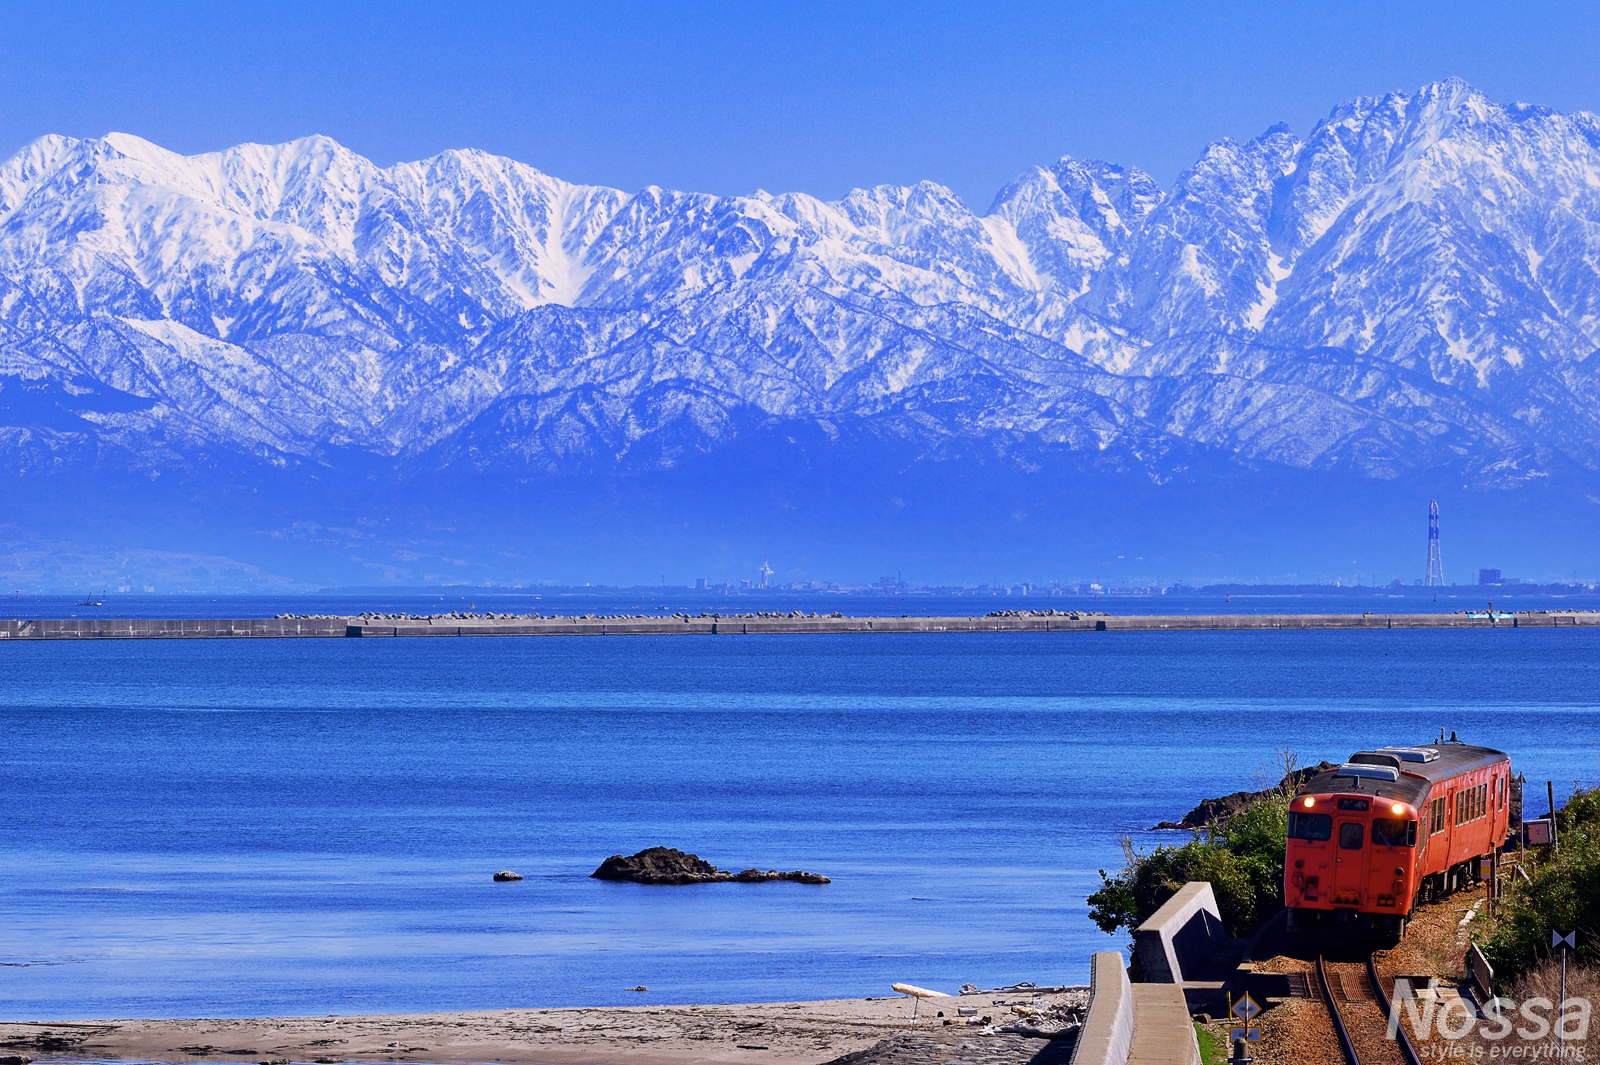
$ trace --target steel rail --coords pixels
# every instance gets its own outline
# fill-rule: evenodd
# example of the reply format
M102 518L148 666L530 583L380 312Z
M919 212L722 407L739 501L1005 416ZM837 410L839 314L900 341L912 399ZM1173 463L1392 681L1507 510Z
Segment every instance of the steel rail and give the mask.
M1325 968L1324 958L1319 953L1316 963L1316 971L1320 988L1333 1022L1336 1033L1348 1065L1360 1065L1360 1061L1349 1035L1339 1008L1332 995Z
M1367 973L1386 1021L1393 1016L1393 1008L1390 998L1379 978L1375 965L1375 954L1370 954L1367 960ZM1405 1029L1404 1024L1395 1017L1395 1028L1401 1053L1409 1065L1421 1065L1420 1059Z

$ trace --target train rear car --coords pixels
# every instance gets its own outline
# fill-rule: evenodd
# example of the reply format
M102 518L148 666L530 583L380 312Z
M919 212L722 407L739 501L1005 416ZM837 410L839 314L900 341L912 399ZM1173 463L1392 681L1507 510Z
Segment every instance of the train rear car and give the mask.
M1510 759L1505 753L1453 741L1415 747L1390 747L1353 753L1345 764L1308 780L1291 800L1284 872L1284 895L1290 931L1399 939L1415 906L1480 880L1483 862L1508 835Z

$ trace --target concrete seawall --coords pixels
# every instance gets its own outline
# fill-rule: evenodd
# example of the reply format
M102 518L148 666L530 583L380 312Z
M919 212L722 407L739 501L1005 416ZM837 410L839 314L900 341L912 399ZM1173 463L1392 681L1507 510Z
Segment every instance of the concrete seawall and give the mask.
M1211 631L1455 628L1518 629L1600 625L1600 612L1540 612L1492 618L1455 614L1121 616L1048 612L1013 612L977 617L847 617L804 615L716 615L661 617L523 617L447 616L419 618L373 616L228 619L0 619L0 639L234 638L615 635L710 635L852 633Z

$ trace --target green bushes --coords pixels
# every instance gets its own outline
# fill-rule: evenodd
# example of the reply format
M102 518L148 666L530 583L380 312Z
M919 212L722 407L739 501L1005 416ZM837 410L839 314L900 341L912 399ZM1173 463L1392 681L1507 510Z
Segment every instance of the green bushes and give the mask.
M1113 876L1101 870L1102 887L1088 898L1091 919L1105 932L1136 928L1189 881L1203 880L1211 882L1223 923L1231 936L1248 934L1282 908L1282 881L1289 795L1279 791L1257 797L1225 821L1215 824L1180 846L1159 846L1149 853L1135 851L1129 838L1122 839L1126 860L1123 868Z
M1577 961L1590 966L1600 962L1600 787L1576 792L1558 815L1558 847L1555 856L1547 855L1530 865L1531 884L1516 879L1501 901L1495 932L1482 949L1496 970L1497 979L1512 980L1530 971L1550 955L1550 931L1554 928L1581 930Z

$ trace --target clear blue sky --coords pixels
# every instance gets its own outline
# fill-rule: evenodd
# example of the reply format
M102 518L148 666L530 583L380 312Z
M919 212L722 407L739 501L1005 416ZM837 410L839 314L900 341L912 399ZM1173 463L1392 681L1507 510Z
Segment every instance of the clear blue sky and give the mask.
M558 177L634 190L649 184L722 193L796 190L833 198L855 186L933 179L949 186L980 211L1015 174L1063 155L1104 158L1145 168L1166 185L1213 139L1246 139L1282 119L1302 135L1337 102L1460 75L1497 99L1600 112L1600 3L1208 3L820 4L408 3L28 3L0 0L0 154L49 131L83 137L123 130L186 153L322 133L385 165L455 147L476 147L522 160Z

